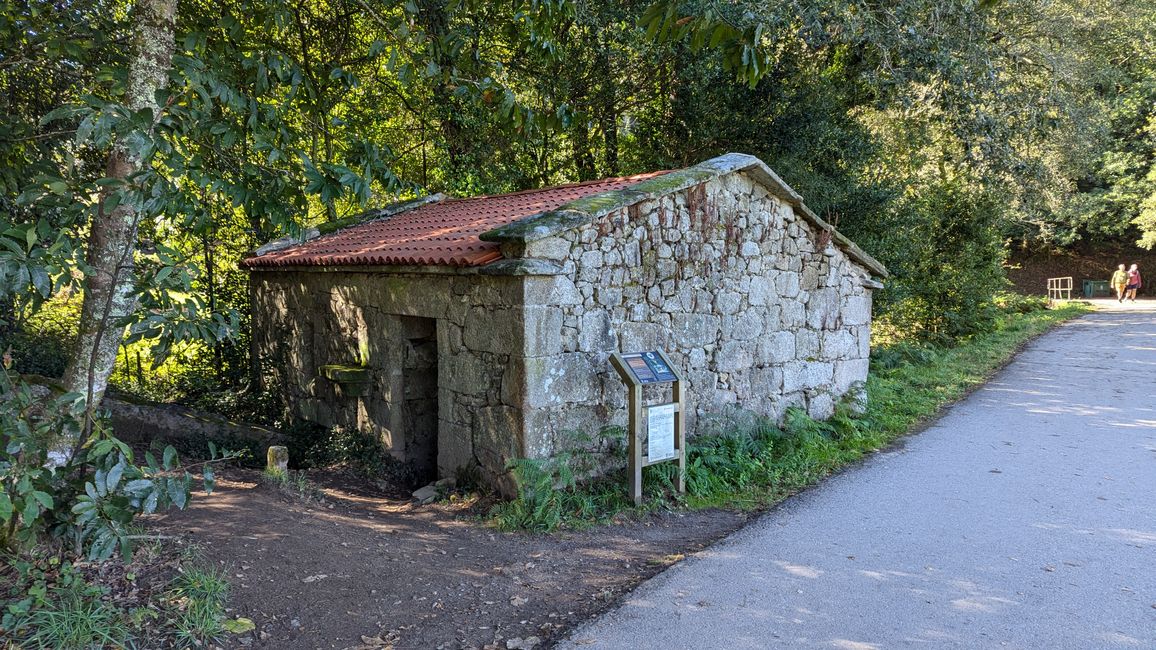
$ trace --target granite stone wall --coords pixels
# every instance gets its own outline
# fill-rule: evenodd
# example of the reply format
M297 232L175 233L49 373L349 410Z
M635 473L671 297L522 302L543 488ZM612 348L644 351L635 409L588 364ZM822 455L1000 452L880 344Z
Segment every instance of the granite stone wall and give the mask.
M778 418L788 406L799 406L816 418L829 418L838 399L861 385L868 373L872 281L867 273L780 199L742 173L734 173L668 196L612 212L589 225L526 244L524 256L552 261L562 268L560 276L527 278L527 302L535 308L561 314L561 350L526 359L526 450L532 455L547 455L574 431L593 432L603 425L625 425L625 389L608 364L609 352L663 348L688 377L688 431L693 435L696 417L732 406Z
M425 465L436 457L436 472L451 477L459 467L482 468L484 478L499 485L509 460L523 455L519 392L509 384L517 378L512 359L524 356L522 277L423 273L276 271L253 272L254 334L270 388L281 390L287 406L299 417L324 425L360 430L377 437L397 458ZM329 363L367 367L373 384L366 396L351 396L322 374L321 367Z

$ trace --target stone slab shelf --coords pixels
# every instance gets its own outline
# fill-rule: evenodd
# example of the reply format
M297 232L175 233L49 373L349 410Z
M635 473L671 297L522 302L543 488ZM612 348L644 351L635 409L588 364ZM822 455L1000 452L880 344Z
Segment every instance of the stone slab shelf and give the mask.
M329 364L321 366L320 371L323 376L336 384L339 389L339 395L345 397L364 397L368 395L372 386L372 372L370 368L361 366L352 366L341 364Z

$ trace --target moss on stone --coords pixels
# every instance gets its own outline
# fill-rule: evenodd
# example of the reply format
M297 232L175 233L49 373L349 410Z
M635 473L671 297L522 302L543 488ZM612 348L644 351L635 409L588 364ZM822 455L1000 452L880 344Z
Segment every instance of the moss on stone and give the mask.
M484 233L479 237L484 241L503 243L508 242L532 242L588 223L611 212L648 200L654 199L708 181L757 161L754 157L736 154L725 158L720 164L702 164L680 170L673 171L641 182L628 188L601 193L580 198L563 205L553 211L541 213Z
M366 383L371 381L371 369L367 367L342 364L328 364L320 367L321 374L328 379L335 382L352 384L361 383Z
M320 224L316 227L318 231L321 235L325 235L330 234L344 228L358 224L366 220L366 214L361 214L331 221Z

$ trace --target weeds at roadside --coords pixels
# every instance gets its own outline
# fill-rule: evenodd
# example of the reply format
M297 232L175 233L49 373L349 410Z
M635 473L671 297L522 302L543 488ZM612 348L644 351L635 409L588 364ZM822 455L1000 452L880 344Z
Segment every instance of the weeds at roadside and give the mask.
M0 572L4 585L0 590L0 637L12 643L0 647L36 649L72 649L142 647L206 647L226 634L229 622L224 613L229 586L220 570L204 565L194 551L157 542L138 550L130 564L117 559L100 562L70 562L53 555L31 553L0 558Z
M208 642L221 636L225 633L223 612L229 591L229 584L218 570L194 566L184 571L173 582L170 590L163 595L174 614L172 621L173 636L177 642L178 647L203 647Z
M519 488L518 499L497 505L489 515L497 529L547 532L563 528L580 528L624 516L638 516L661 509L714 507L748 509L768 507L906 434L987 379L1027 341L1060 322L1087 313L1086 305L1070 304L1046 311L1043 301L1010 298L998 305L1002 313L992 331L949 348L898 342L873 350L866 412L856 413L849 401L838 405L832 418L819 423L800 409L789 409L781 423L750 415L727 419L688 441L685 496L675 493L676 466L671 462L644 468L644 503L636 508L627 497L625 471L617 471L583 483L579 468L593 466L592 452L573 451L545 460L518 459L510 467Z
M320 504L325 502L325 495L318 486L309 480L305 471L289 470L282 471L271 469L265 469L261 476L261 483L272 488L293 499L314 504Z

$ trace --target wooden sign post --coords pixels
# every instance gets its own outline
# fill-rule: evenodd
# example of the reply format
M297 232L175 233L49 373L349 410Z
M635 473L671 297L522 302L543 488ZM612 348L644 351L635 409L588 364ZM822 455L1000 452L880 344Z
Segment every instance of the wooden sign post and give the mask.
M611 363L628 388L629 427L628 449L631 497L637 506L642 502L642 469L646 466L668 461L676 461L678 466L677 488L680 493L685 492L685 476L686 464L684 418L684 379L662 351L653 351L611 354ZM648 384L672 384L672 402L649 406L643 405L643 388ZM642 435L645 430L647 443L645 455L642 450Z

